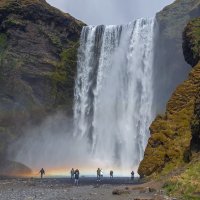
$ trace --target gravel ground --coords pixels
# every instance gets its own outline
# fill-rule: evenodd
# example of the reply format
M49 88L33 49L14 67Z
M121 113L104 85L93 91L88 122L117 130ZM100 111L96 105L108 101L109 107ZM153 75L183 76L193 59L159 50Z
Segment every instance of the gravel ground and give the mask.
M134 183L128 183L125 185L121 184L122 180L118 181L117 178L114 182L105 181L97 185L96 181L92 179L86 179L81 181L79 186L74 186L70 179L54 179L50 178L41 180L39 179L28 179L11 178L7 179L0 179L0 200L135 200L166 199L170 199L162 195L157 195L158 192L154 190L150 191L146 185L141 185Z

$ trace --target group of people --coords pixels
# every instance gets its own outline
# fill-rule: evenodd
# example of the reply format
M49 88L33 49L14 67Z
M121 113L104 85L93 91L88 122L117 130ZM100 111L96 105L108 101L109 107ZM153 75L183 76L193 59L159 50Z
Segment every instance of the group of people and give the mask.
M79 175L80 173L78 169L74 170L72 167L71 172L71 179L74 179L74 184L78 186L79 180Z
M74 170L73 167L70 172L71 173L71 177L72 181L74 178L74 184L78 186L79 182L79 177L80 173L78 169ZM101 180L103 177L103 173L102 169L98 168L97 171L97 182L101 181ZM45 174L45 170L42 168L39 173L40 173L41 177L41 180ZM110 178L113 179L113 174L114 174L113 170L110 170ZM132 171L131 174L131 180L134 180L134 171Z
M100 179L103 178L103 173L102 169L98 168L97 171L97 181L98 181L102 180Z
M97 171L97 181L98 181L102 180L100 179L103 178L103 173L102 169L98 168ZM112 180L113 176L114 173L112 169L110 172L110 177Z

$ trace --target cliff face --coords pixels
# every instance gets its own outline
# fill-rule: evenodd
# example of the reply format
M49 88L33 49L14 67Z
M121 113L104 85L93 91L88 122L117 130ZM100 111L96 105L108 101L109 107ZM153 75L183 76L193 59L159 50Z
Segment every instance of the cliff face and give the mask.
M199 18L192 20L187 26L183 34L184 43L183 44L183 49L186 61L192 65L193 66L195 66L200 60L200 18ZM191 142L191 150L195 152L199 152L200 150L200 88L198 88L198 92L195 94L194 113L193 118L191 122L192 139Z
M23 133L22 128L28 123L38 123L50 112L54 112L61 108L70 114L72 110L74 83L74 79L76 71L76 57L79 39L83 23L64 13L48 5L45 0L1 0L0 5L0 94L0 158L5 157L5 153L8 143Z
M156 37L155 56L156 54L155 61L154 83L155 97L155 106L160 114L164 109L167 102L175 88L187 78L188 73L191 69L185 61L182 50L182 33L186 25L191 19L200 15L200 0L175 0L174 3L166 7L160 12L156 15L158 32Z
M184 41L183 44L183 49L186 60L192 65L195 65L189 75L188 79L177 88L168 102L166 112L163 116L157 117L150 127L151 135L145 152L144 159L141 163L138 172L142 175L148 175L157 174L161 172L166 173L171 171L178 167L183 166L191 161L194 156L198 159L199 155L197 153L200 149L200 86L200 64L199 60L200 46L200 18L191 21L187 26L183 34Z

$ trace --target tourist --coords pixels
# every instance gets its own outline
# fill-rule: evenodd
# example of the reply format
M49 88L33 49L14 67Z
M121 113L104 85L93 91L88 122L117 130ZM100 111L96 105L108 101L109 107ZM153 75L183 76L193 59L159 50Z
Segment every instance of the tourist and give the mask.
M74 179L75 172L73 168L71 170L71 179Z
M131 174L131 180L134 180L134 171L132 171Z
M103 178L103 170L101 168L100 173L100 177Z
M100 181L101 179L101 171L99 167L97 170L97 181Z
M77 185L78 187L79 181L79 170L77 168L74 173L75 175L75 183L74 181L75 185Z
M110 178L113 178L113 171L111 169L110 174Z
M45 172L43 168L42 168L39 173L41 174L41 180L43 177L44 174L45 176Z

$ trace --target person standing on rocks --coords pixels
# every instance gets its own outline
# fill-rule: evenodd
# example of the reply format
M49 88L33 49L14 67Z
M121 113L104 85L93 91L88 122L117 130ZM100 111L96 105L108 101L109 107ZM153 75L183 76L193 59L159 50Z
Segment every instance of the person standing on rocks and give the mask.
M101 179L101 171L99 167L97 170L97 181L100 181Z
M113 170L111 170L110 173L110 178L113 179Z
M74 179L75 172L73 168L72 167L70 174L71 172L71 179Z
M39 173L41 174L41 179L43 179L43 175L45 175L45 172L43 168L42 168Z
M131 180L134 180L134 171L132 171L131 174Z
M103 180L103 170L101 168L100 172L100 176Z
M78 169L76 169L74 173L75 175L75 182L74 182L77 187L79 183L79 174L80 174Z

